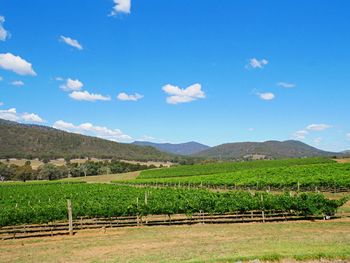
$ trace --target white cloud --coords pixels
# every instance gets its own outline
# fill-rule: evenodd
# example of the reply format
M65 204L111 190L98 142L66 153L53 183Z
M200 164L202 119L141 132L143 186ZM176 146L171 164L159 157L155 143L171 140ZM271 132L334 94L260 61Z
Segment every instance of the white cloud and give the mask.
M250 132L252 132L256 129L252 128L248 128L249 133Z
M14 72L20 75L30 75L35 76L36 74L32 67L32 64L23 59L19 56L14 55L10 53L1 53L0 56L0 67L6 70L9 70Z
M294 137L298 139L305 139L307 135L311 132L316 132L325 130L332 127L332 126L325 124L310 124L302 130L300 130L295 133L294 132ZM322 138L318 137L320 138L316 138L314 141L316 144L321 142Z
M59 77L55 77L55 80L58 81L64 81L64 78L57 76Z
M25 113L23 114L22 115L22 119L27 122L34 122L41 123L45 122L39 115L32 113Z
M125 101L137 101L143 98L144 96L137 93L133 94L133 95L131 94L129 95L123 92L122 93L118 93L120 94L116 97L120 100Z
M76 40L69 37L66 37L61 35L60 38L60 40L67 44L68 45L69 45L78 49L81 50L83 49L82 45Z
M263 59L259 60L255 58L251 58L248 65L246 65L246 68L258 68L262 69L263 67L269 63L269 61L265 59Z
M16 86L24 86L24 82L19 80L15 80L17 81L13 81L12 80L11 85Z
M332 126L325 124L311 124L307 126L306 129L312 131L322 131L326 129L331 128Z
M1 77L0 75L0 81L4 80L3 79L2 75Z
M7 110L0 110L0 118L12 121L21 122L21 121L28 122L41 123L45 122L39 115L32 113L17 113L16 109L15 108L11 108Z
M3 25L5 21L5 17L1 16L0 17L0 41L4 41L10 37L10 36L9 32L5 29Z
M278 86L285 88L292 88L296 87L296 84L292 83L284 82L278 82L277 85Z
M347 140L350 140L350 133L347 133L346 136Z
M261 93L260 94L259 92L255 94L257 95L263 100L268 100L266 101L273 100L275 97L276 96L272 93L271 92Z
M75 80L68 78L65 84L60 85L60 88L65 91L75 91L82 90L80 89L84 86L83 83L79 80L77 79ZM61 78L56 78L56 80L60 81L64 80Z
M131 136L124 134L121 130L117 129L110 129L106 127L100 126L96 126L90 123L84 123L77 125L63 121L64 120L59 120L54 123L53 127L57 129L65 130L65 131L77 133L86 135L99 137L105 139L115 141L129 141L133 139Z
M5 104L2 102L0 102L0 106L3 106Z
M130 14L131 4L131 0L113 0L114 4L115 4L110 14L112 16L114 16L120 13Z
M202 99L205 98L205 94L201 89L201 84L196 83L190 86L185 89L182 89L176 86L174 86L170 84L163 86L163 91L169 95L171 95L165 100L170 104L176 104L190 102L198 99Z
M0 110L0 119L3 119L13 121L19 121L19 116L18 118L16 110L15 108L11 108L7 110Z
M307 135L309 132L305 130L300 130L296 132L295 131L294 136L295 138L300 140L305 139Z
M105 96L100 94L96 94L90 93L87 91L74 91L68 95L74 100L85 101L91 101L91 102L100 100L101 101L110 101L111 99L111 97L109 96Z

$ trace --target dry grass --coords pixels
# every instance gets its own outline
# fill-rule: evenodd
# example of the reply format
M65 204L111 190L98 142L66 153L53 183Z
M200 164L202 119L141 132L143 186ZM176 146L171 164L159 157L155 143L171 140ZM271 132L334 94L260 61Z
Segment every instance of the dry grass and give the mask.
M257 224L207 225L151 227L107 229L106 233L100 230L80 232L72 237L59 237L18 240L0 241L0 262L233 262L243 259L247 260L257 258L268 260L276 260L284 258L295 259L318 259L322 257L331 258L346 258L350 261L350 219L344 220L308 222L293 222ZM295 260L283 260L287 262Z
M350 163L350 158L343 158L339 159L333 159L339 163Z
M171 162L167 162L151 161L145 161L145 162L125 160L120 160L127 163L136 164L138 163L142 165L153 165L157 167L160 167L161 165L165 167L169 167L175 164Z
M110 183L111 181L126 180L131 180L136 179L136 178L140 173L140 171L136 171L134 172L122 173L118 174L100 175L95 176L79 177L70 178L60 179L63 181L67 181L65 180L72 181L84 181L90 183Z

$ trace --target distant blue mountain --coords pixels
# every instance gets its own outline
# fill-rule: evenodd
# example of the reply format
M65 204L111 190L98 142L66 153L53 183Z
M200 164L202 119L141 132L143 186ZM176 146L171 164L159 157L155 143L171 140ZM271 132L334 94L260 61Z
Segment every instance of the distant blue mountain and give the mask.
M176 144L166 143L156 143L145 141L136 141L131 144L133 144L141 146L151 146L161 151L174 154L185 155L190 155L195 154L208 149L210 148L209 146L195 142L189 142Z

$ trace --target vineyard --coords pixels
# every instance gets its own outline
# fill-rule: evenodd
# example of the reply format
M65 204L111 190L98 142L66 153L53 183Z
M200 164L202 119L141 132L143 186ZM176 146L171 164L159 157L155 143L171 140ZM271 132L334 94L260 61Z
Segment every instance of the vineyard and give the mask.
M266 160L238 162L213 163L205 164L187 165L179 166L163 169L155 169L151 170L143 171L139 177L141 179L155 178L174 177L183 177L201 175L205 175L223 173L234 172L238 171L262 168L285 167L301 165L323 164L328 163L336 163L333 160L325 158L304 158L302 159L296 159L274 160Z
M172 177L141 179L145 177L142 173L136 180L122 181L118 181L118 183L123 183L141 185L153 185L182 186L187 187L187 186L216 187L225 187L237 189L248 189L246 188L261 190L269 189L292 190L338 189L350 189L350 163L343 164L331 163L324 163L322 164L299 165L269 168L244 169L234 172L218 173L214 174ZM157 169L157 172L162 171Z
M67 219L67 199L71 199L73 204L73 219L83 216L93 218L100 217L162 215L200 213L221 214L233 212L241 212L257 210L268 211L284 211L291 212L301 215L331 215L347 200L328 200L322 194L310 193L304 193L293 195L288 193L276 195L265 193L253 193L239 191L227 192L216 192L205 190L139 188L106 184L45 184L41 185L14 185L10 187L0 187L0 226L22 224L45 223Z

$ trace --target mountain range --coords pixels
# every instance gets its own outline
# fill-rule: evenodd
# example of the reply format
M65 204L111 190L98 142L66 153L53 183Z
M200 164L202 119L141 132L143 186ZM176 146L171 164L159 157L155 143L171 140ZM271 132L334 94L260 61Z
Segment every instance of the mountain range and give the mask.
M227 143L212 147L196 142L190 142L177 144L136 141L132 143L120 143L103 139L64 131L45 126L18 123L0 119L0 158L38 158L83 157L112 158L143 161L147 160L174 161L178 162L182 160L205 159L228 160L257 159L298 158L304 157L325 156L343 155L347 153L338 153L323 151L296 140L280 141L251 142Z
M144 141L136 141L131 144L133 144L141 146L151 146L161 151L174 154L183 155L193 155L206 150L210 148L211 147L197 142L189 142L176 144L166 143L156 143Z

